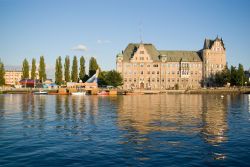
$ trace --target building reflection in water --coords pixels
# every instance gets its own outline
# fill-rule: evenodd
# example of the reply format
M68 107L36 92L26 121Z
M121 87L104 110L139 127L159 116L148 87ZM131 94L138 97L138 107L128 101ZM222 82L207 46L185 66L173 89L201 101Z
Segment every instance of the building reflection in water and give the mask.
M124 96L121 101L119 106L118 113L118 126L125 130L132 131L139 134L147 134L151 132L169 132L191 134L201 134L202 138L207 142L213 145L227 140L225 133L226 133L227 129L227 113L225 101L224 99L220 99L220 96L198 95L167 95L153 95L131 96Z
M205 140L209 143L216 145L227 140L227 136L226 133L228 129L227 118L227 99L221 98L220 96L208 95L207 96L203 96L203 110L202 119L203 125L202 134Z

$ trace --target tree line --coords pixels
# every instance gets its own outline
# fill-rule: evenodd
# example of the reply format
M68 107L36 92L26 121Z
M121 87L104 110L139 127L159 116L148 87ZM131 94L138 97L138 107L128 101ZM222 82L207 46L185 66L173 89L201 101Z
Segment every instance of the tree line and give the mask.
M36 59L34 58L32 58L31 75L30 77L30 68L28 60L26 58L23 60L22 67L22 79L36 79L36 73L37 69L36 64ZM46 70L46 66L44 58L44 56L40 56L40 58L38 70L39 80L42 82L46 80L47 79Z
M115 87L119 86L123 84L122 82L123 82L121 74L115 71L116 70L106 71L101 71L96 59L93 57L90 58L88 76L86 72L85 59L82 55L80 58L80 64L78 67L78 61L77 56L73 57L72 67L71 68L70 57L66 56L64 60L64 66L62 63L62 57L60 56L56 59L55 68L55 83L58 85L66 84L68 82L81 82L79 81L85 82L92 76L95 74L97 69L99 69L98 84L101 85L110 85ZM36 79L36 73L37 69L36 64L36 59L32 58L31 70L30 71L30 66L28 61L26 58L23 60L22 67L22 79ZM40 58L38 70L39 79L42 83L43 82L47 79L46 70L46 64L44 58L44 56L41 56ZM0 86L4 85L5 83L4 74L5 76L5 71L3 61L2 63L0 58Z
M76 56L73 57L73 61L71 70L71 74L70 71L70 60L69 56L66 56L64 62L64 80L63 77L63 72L62 59L60 55L56 60L55 71L55 83L59 85L65 84L67 82L81 82L79 81L85 82L96 73L96 70L99 69L98 84L101 85L110 85L115 87L119 86L123 84L123 80L121 74L115 71L116 70L106 71L101 71L101 69L97 62L97 60L93 57L90 58L89 63L89 67L88 76L86 73L85 59L82 55L80 58L80 65L78 69L78 60Z
M230 86L243 86L250 83L249 82L248 79L245 74L243 65L241 64L239 64L237 69L235 66L231 66L230 68L230 70L226 64L225 68L221 71L216 73L211 79L214 84L216 84L213 86L219 86L219 87L227 85L229 82L230 84Z
M99 65L97 63L96 59L93 57L90 58L89 65L89 75L86 74L85 65L85 59L82 55L80 58L80 65L78 69L78 61L77 56L74 56L73 59L71 71L70 70L70 60L69 56L66 56L64 62L64 74L63 72L62 59L60 55L56 60L55 69L55 83L59 85L65 84L67 82L77 82L81 81L84 82L90 77L95 74L97 69L99 69Z

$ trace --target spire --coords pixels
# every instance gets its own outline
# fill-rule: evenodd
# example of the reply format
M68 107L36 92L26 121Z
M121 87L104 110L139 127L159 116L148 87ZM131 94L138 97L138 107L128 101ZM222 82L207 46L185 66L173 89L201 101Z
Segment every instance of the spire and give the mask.
M217 34L216 40L219 40L219 38Z

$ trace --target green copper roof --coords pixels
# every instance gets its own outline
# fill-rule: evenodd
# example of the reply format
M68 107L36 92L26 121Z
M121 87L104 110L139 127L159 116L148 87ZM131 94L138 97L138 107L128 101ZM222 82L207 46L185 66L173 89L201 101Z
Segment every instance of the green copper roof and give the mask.
M173 62L177 62L181 61L186 62L197 62L202 61L200 57L198 52L194 51L168 51L162 50L164 51L159 51L162 56L166 56L166 61Z
M166 57L166 61L169 62L190 61L188 62L201 61L201 59L198 52L194 51L166 51L164 50L160 51L156 49L154 45L150 44L144 44L143 43L144 47L153 60L155 62L159 62L161 57ZM130 43L124 51L123 54L123 61L125 62L129 62L131 58L132 58L139 47L140 44L138 43Z

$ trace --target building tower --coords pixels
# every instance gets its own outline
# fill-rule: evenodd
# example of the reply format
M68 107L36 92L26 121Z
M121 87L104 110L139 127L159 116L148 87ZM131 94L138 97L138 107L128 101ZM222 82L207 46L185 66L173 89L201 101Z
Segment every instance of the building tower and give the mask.
M213 77L214 77L215 73L216 73L223 70L225 68L226 64L226 51L222 38L218 38L218 35L215 40L205 39L204 44L204 46L202 50L203 68L203 86L211 86Z

